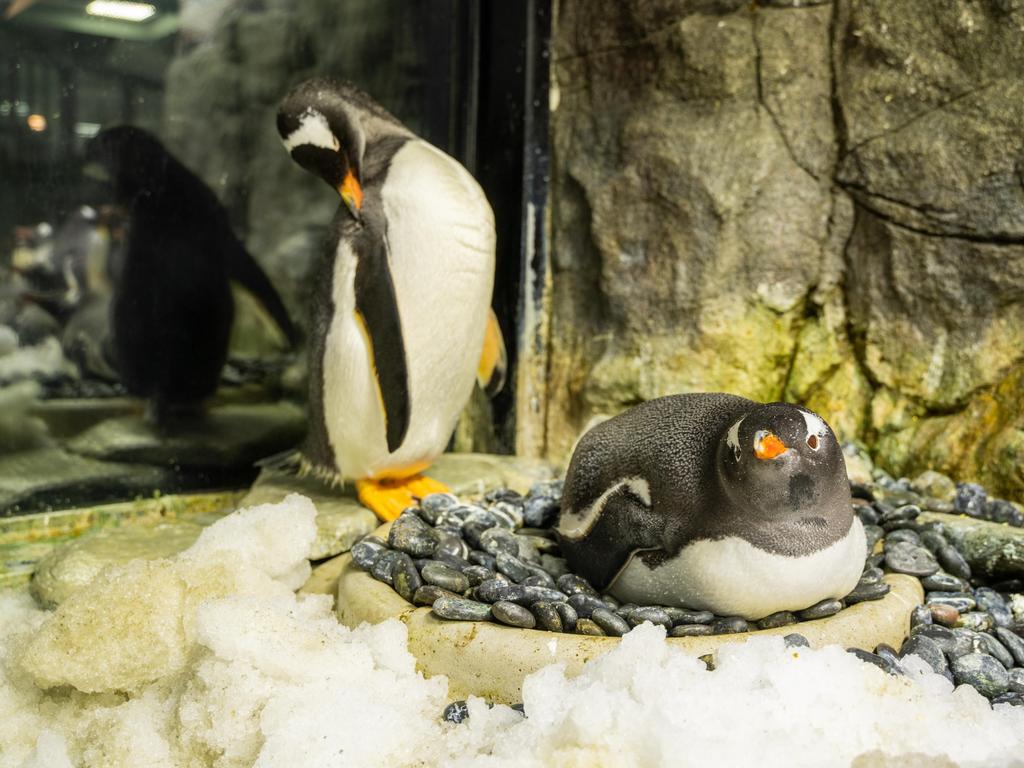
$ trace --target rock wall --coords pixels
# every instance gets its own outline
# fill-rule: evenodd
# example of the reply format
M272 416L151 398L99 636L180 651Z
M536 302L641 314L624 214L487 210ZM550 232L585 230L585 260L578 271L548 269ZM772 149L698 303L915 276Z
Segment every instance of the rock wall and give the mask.
M865 441L881 465L900 475L933 466L961 479L977 479L1003 495L1024 499L1024 133L1023 4L1009 0L902 0L760 0L558 0L553 48L553 192L547 405L541 412L549 455L563 457L586 422L651 397L690 390L728 390L756 399L801 401L823 414L843 437Z

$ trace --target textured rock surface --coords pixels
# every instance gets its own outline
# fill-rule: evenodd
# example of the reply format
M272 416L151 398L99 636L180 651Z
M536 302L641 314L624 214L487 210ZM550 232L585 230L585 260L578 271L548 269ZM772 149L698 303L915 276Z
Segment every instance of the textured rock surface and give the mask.
M559 7L554 44L553 146L555 156L548 405L535 417L544 422L547 453L562 457L589 419L655 396L683 390L730 390L759 400L796 399L823 413L844 437L865 440L883 466L905 475L934 466L959 479L976 478L1005 496L1024 497L1024 397L1024 210L1020 172L1023 52L1018 43L1024 9L1005 3L858 2L753 4L725 1L635 3L564 1Z

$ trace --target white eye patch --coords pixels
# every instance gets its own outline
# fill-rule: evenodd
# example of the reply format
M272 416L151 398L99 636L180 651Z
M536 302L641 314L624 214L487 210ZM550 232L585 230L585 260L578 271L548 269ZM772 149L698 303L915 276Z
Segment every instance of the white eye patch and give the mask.
M739 441L739 429L745 417L742 417L731 426L727 434L727 445L732 448L737 460L739 459L741 453L741 449Z
M801 410L801 414L804 418L807 429L806 443L813 450L817 451L820 447L821 443L821 438L827 434L828 428L824 421L816 415L810 412Z
M309 145L336 151L340 148L339 142L332 131L325 116L316 110L309 108L303 112L300 118L299 127L284 139L284 145L289 152L298 146Z

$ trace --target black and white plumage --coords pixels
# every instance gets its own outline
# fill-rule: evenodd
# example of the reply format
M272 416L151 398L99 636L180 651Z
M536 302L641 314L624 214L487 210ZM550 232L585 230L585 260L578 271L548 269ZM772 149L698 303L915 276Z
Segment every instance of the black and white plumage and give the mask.
M161 423L175 415L194 411L216 389L226 356L234 309L228 280L236 280L260 301L293 344L298 335L273 285L233 232L226 212L210 188L166 150L156 137L138 127L122 126L101 131L86 149L86 172L108 184L114 201L127 212L127 230L120 268L115 283L111 310L112 346L115 365L128 393L148 399L152 415Z
M362 91L346 82L319 77L296 86L284 97L278 112L278 131L287 150L299 165L324 179L342 198L318 269L310 337L310 426L302 457L305 468L331 481L412 477L443 451L475 382L489 324L495 253L493 215L482 190L461 164L412 133ZM500 374L500 364L487 371L487 376Z
M567 474L562 511L557 528L562 549L571 567L598 587L623 600L649 604L679 605L754 619L782 610L800 610L828 597L843 597L856 585L864 564L866 540L863 527L853 512L842 451L831 429L812 411L787 403L760 404L734 395L701 393L664 397L644 403L593 428L580 439Z

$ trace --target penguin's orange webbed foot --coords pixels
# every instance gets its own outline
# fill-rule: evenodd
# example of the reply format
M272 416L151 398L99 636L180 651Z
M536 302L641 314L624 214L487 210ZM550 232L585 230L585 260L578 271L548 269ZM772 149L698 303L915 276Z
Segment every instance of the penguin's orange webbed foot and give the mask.
M431 478L421 475L416 475L399 479L365 479L356 481L357 494L361 503L372 511L383 521L395 520L407 507L414 506L419 499L432 493L449 492L447 486Z

